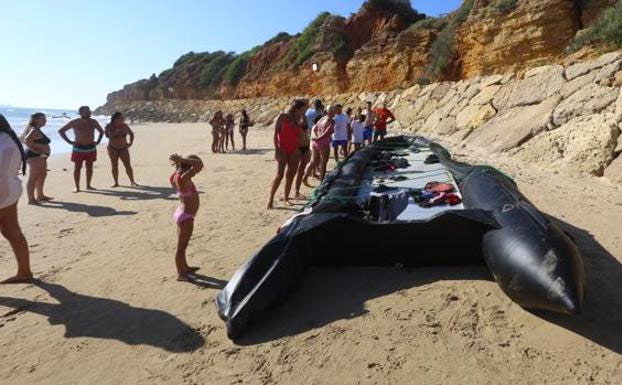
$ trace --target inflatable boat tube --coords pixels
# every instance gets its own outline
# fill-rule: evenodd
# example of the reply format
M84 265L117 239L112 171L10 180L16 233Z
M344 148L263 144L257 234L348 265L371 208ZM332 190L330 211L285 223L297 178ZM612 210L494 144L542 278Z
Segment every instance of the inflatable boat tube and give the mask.
M273 238L237 271L216 299L219 316L225 321L229 338L236 339L271 306L284 301L309 266L396 266L411 267L486 263L492 275L509 298L525 308L575 314L581 310L584 287L584 271L582 259L575 245L556 225L534 207L519 191L511 179L491 167L469 165L453 161L448 151L441 146L420 137L393 137L359 150L338 166L318 188L308 208L288 221ZM369 195L366 189L374 176L373 165L381 154L407 152L413 166L402 173L411 177L405 184L419 183L446 172L462 199L462 205L426 211L414 206L403 212L418 219L370 220L365 202ZM425 166L419 161L426 154L436 155L440 163L435 166ZM420 217L422 212L429 217Z

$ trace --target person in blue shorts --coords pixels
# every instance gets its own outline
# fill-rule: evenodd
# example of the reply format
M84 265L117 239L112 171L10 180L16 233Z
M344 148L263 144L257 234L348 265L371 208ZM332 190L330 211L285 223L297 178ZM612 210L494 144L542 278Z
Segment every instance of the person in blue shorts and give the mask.
M368 101L366 105L365 116L366 116L365 121L365 130L363 136L364 142L364 146L372 143L374 131L374 127L376 120L376 115L372 108L372 102Z

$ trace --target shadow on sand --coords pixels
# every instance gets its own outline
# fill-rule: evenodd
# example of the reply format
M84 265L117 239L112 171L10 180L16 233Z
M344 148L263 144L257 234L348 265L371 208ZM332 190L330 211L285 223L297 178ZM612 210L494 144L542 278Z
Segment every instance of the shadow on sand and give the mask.
M204 345L205 340L198 332L174 316L160 310L137 308L116 300L88 296L74 293L59 285L37 281L33 284L47 292L59 303L46 303L14 298L0 297L0 305L15 309L4 316L26 311L46 316L51 325L65 325L65 338L86 337L117 340L130 345L147 345L178 353L195 351Z
M351 319L366 314L365 301L393 293L399 290L420 286L441 280L493 280L486 266L481 266L447 267L428 269L413 269L409 272L403 269L361 268L336 269L314 268L301 279L302 285L280 306L273 309L250 328L248 332L236 342L242 345L252 345L302 333L331 323L340 319ZM542 319L560 326L618 354L622 354L622 334L619 329L622 324L622 293L619 287L622 280L622 265L587 231L556 220L575 240L584 258L586 274L586 292L583 311L578 317L544 312L531 312Z
M189 276L193 279L190 281L184 281L194 285L200 288L207 289L211 289L222 290L226 286L228 282L220 279L210 277L196 273L193 273Z
M564 222L557 220L561 227L573 237L583 256L586 273L586 288L584 304L582 314L574 317L569 317L557 314L541 312L532 312L538 317L565 328L594 342L618 354L622 354L622 335L621 331L622 319L622 292L619 287L622 282L622 264L611 254L587 231Z
M261 155L269 153L274 152L274 148L261 148L257 149L253 149L239 150L231 151L228 153L239 155Z
M122 216L135 215L138 213L134 211L118 211L112 207L93 205L83 204L79 203L58 201L55 200L42 203L39 204L39 207L57 209L62 209L73 212L85 213L92 217Z
M132 201L143 200L157 200L161 199L168 200L177 200L175 190L171 187L152 187L148 186L128 187L123 186L118 189L100 189L87 191L87 193L118 197L122 200L128 200Z
M301 280L301 287L285 300L284 304L273 309L249 328L248 332L235 342L241 345L253 345L300 334L313 329L322 327L341 319L351 319L359 317L367 313L365 303L371 299L385 296L403 289L412 288L443 280L493 280L485 266L466 266L460 267L405 269L370 267L356 267L343 269L329 268L312 268Z

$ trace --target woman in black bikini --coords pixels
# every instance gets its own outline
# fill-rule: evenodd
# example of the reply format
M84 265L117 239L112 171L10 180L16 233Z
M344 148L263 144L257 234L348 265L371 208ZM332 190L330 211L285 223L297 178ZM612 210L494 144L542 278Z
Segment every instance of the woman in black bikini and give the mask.
M119 186L118 179L118 164L120 159L124 166L127 174L132 186L139 186L134 179L133 170L131 166L129 149L132 145L134 141L134 133L125 122L124 115L120 112L115 112L112 116L109 124L105 128L105 136L109 138L108 149L108 153L111 161L114 184L112 187L115 188ZM129 136L129 144L126 137Z
M300 123L302 129L298 144L301 157L295 181L295 199L303 200L307 198L300 192L306 167L310 161L312 156L311 151L311 133L312 127L308 127L307 116L303 116ZM315 121L316 122L321 118L318 114Z
M23 142L27 147L26 154L27 163L30 169L29 178L26 186L28 199L28 204L36 204L39 202L52 200L53 198L46 196L43 191L44 184L47 174L47 159L50 155L50 144L51 140L42 132L41 128L46 125L46 115L39 112L31 115L30 120L23 133L21 138Z
M242 117L241 117L239 125L239 131L242 137L243 145L243 146L242 150L246 151L246 139L249 128L250 127L254 124L250 119L245 109L244 108L241 112Z

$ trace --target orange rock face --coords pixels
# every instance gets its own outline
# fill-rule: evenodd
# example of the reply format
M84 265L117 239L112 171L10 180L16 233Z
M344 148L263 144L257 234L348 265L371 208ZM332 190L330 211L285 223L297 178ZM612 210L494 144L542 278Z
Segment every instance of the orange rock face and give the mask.
M461 77L466 78L482 74L501 73L520 69L536 63L549 61L561 55L575 35L579 27L576 5L574 0L524 0L518 1L515 9L505 14L494 12L492 6L478 1L470 17L458 30L456 36L456 44L461 67Z
M322 24L311 48L314 53L295 65L291 56L298 36L286 36L265 45L249 58L244 75L234 87L225 82L207 87L201 85L202 62L180 65L157 76L131 84L108 96L108 104L147 100L188 99L228 99L322 94L326 95L365 91L382 91L410 87L421 78L430 77L426 68L434 59L430 51L440 31L431 27L409 28L412 21L421 17L417 13L405 16L398 9L410 3L400 0L368 0L357 13L346 19L330 15ZM593 22L607 6L616 0L517 0L515 4L507 0L469 0L474 3L471 11L462 22L454 24L455 33L451 49L453 56L441 76L446 80L459 80L481 75L519 71L525 68L550 62L559 62L569 44L579 30ZM342 38L342 48L336 50L335 45ZM454 21L455 13L447 18Z
M348 91L373 91L394 89L411 85L419 78L423 76L424 70L429 60L429 49L436 35L434 31L424 29L412 30L407 30L396 37L373 41L359 49L348 63L346 69L346 74L349 81L348 86Z

